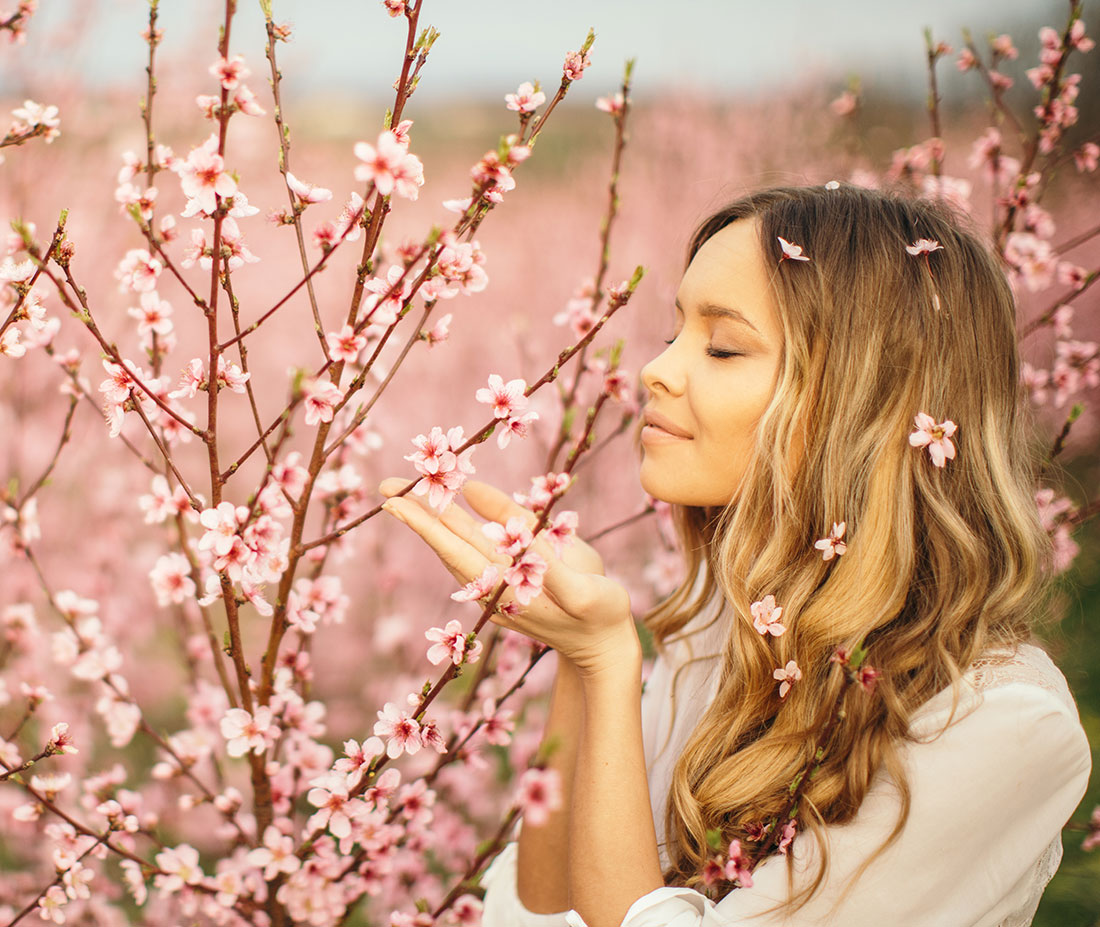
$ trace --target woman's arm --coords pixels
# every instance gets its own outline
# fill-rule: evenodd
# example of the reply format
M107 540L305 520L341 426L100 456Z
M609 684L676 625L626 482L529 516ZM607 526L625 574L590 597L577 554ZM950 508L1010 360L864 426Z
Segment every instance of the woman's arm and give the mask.
M551 748L548 767L559 772L562 788L562 807L551 814L547 822L539 827L524 823L518 843L517 893L521 902L528 910L537 913L563 912L570 907L567 863L574 776L579 736L579 721L583 707L583 698L577 671L569 661L559 656L548 719L543 738L542 749Z
M572 803L573 826L569 839L569 873L570 903L590 927L619 927L632 903L663 886L645 766L640 710L641 688L641 647L632 625L605 659L580 672L584 704Z

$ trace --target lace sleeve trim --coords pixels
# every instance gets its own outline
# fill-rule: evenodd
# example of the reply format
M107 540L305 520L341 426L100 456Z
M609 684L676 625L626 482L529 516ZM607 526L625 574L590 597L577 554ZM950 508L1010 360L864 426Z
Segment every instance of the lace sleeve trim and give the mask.
M1016 683L1024 683L1036 686L1055 695L1076 716L1076 707L1065 679L1048 655L1039 647L1023 643L1014 652L989 652L971 664L965 677L978 691L985 691Z

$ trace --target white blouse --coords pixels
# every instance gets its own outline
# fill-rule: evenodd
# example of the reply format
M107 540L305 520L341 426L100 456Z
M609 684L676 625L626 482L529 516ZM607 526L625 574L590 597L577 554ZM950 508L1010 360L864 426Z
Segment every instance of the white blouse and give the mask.
M938 737L951 712L952 690L941 692L917 711L910 726L913 733L935 739L905 745L903 755L911 793L911 811L900 837L871 863L847 892L852 876L886 838L897 820L899 805L891 780L883 773L869 791L853 821L827 829L829 868L824 883L805 906L791 914L767 911L788 897L787 859L777 855L767 859L753 874L753 888L734 890L716 904L691 888L661 887L639 898L629 909L620 927L882 927L885 923L913 927L1028 927L1041 895L1062 858L1061 830L1085 793L1091 765L1090 748L1064 677L1040 648L1023 644L1015 653L987 655L966 673L954 722ZM665 803L673 766L717 684L716 660L717 646L693 655L690 645L712 647L721 631L718 624L674 645L655 663L642 696L642 718L650 795L663 867ZM510 843L485 874L484 927L587 927L576 911L538 915L525 909L516 895L516 845ZM816 873L816 841L802 835L793 841L796 889Z

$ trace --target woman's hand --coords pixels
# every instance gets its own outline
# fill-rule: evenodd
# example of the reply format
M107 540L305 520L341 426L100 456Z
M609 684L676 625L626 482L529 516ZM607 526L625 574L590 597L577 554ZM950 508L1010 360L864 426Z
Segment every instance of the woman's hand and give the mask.
M509 588L499 602L514 606L510 614L492 614L493 622L543 642L571 661L582 675L597 674L638 656L639 646L626 589L604 576L601 557L580 539L574 539L559 558L547 542L537 537L531 548L548 563L541 593L524 606L519 604ZM496 552L496 543L481 531L483 523L454 503L438 514L414 496L394 497L408 482L394 477L383 481L379 490L390 498L382 508L417 532L433 549L448 570L463 585L478 577L492 563L504 570L512 559ZM477 515L504 526L510 518L520 517L530 530L538 522L534 513L514 502L508 495L483 482L466 481L461 494Z

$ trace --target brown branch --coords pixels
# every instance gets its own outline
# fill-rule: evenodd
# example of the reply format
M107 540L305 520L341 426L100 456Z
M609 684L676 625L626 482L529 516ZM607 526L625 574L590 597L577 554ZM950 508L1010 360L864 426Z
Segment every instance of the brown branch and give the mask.
M610 262L610 236L619 208L618 186L622 154L626 141L626 122L629 111L633 61L627 60L620 92L623 98L623 108L614 116L615 132L606 211L601 224L599 261L593 287L590 310L594 313L604 297L603 285ZM559 453L569 437L567 424L576 405L576 399L585 367L585 356L583 352L575 369L572 383L562 398L562 408L563 420L558 437L547 455L547 469L552 470Z
M1028 323L1021 329L1019 338L1021 340L1029 336L1042 327L1053 323L1054 316L1057 310L1088 290L1100 279L1100 267L1090 272L1083 284L1060 297L1042 314Z
M275 27L270 6L266 6L264 10L267 39L266 56L269 62L271 73L270 82L274 104L274 116L280 147L280 170L289 199L292 222L295 232L309 300L313 315L316 333L326 362L331 359L329 353L319 309L310 271L301 218L303 209L299 208L296 195L285 178L290 169L290 149L289 128L284 122L280 92L281 73L277 65L275 48L276 40Z
M606 527L583 539L587 543L591 544L611 533L620 529L628 526L646 517L651 514L655 513L656 509L653 505L648 505L638 512Z

